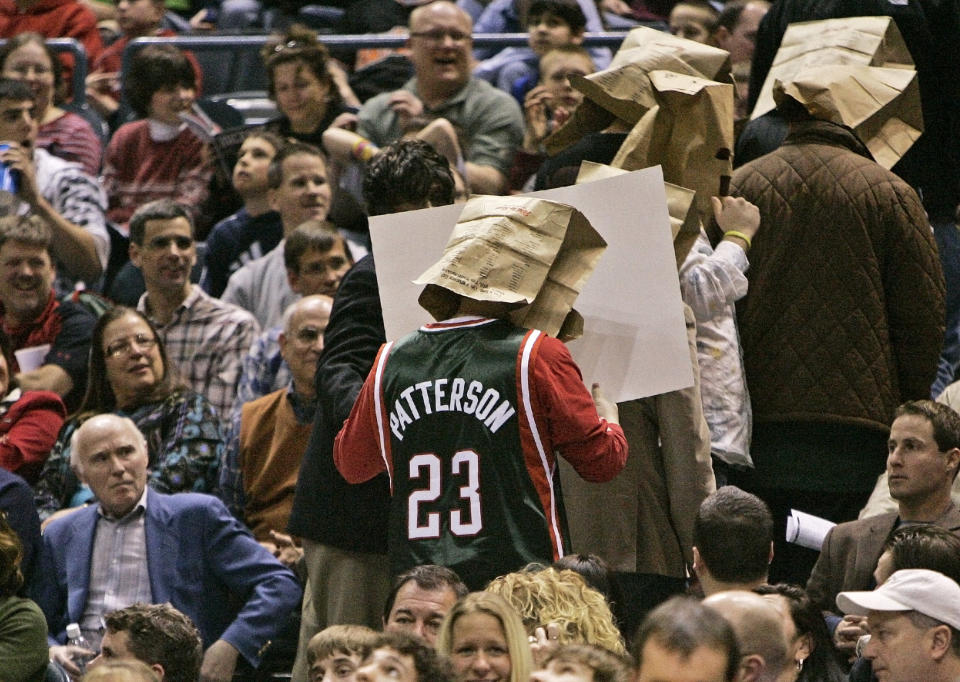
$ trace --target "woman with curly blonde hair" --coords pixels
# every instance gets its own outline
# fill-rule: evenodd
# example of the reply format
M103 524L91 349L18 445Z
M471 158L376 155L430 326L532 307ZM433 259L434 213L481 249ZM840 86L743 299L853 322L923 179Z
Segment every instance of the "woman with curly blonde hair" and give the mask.
M498 577L487 586L486 591L501 595L520 615L529 636L534 636L538 627L547 629L550 624L556 624L558 644L581 643L594 645L618 654L625 653L625 646L607 601L601 593L589 587L584 579L572 570L558 570L551 567L540 570L525 570Z
M516 612L501 596L488 592L473 592L459 599L445 616L437 641L437 651L449 657L458 681L463 682L472 679L495 680L499 682L528 682L533 667L530 649L521 619Z

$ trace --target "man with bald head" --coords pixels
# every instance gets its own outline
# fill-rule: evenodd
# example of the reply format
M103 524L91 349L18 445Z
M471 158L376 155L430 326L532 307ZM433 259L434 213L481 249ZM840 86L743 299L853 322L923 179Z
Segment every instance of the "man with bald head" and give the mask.
M501 194L507 190L507 175L516 149L522 141L523 119L516 100L483 80L471 77L472 20L468 14L451 1L438 0L417 8L410 14L408 47L416 75L396 91L381 94L367 101L359 111L358 132L380 147L401 137L405 124L415 117L444 118L462 131L467 182L472 192L480 194Z
M290 370L291 380L288 386L245 404L234 412L228 444L220 474L220 487L224 501L237 518L248 526L256 538L289 567L301 557L302 551L285 532L289 518L301 461L312 429L316 408L316 390L314 380L333 300L329 296L313 295L303 298L289 306L284 313L282 331L278 338L281 355Z
M781 612L773 602L751 592L733 590L714 594L704 600L703 605L715 611L725 618L736 634L741 657L738 681L743 682L774 682L784 673L788 664L793 664L789 661L786 635Z
M148 458L145 439L130 419L106 413L85 421L72 437L72 465L79 478L90 487L98 502L51 523L45 531L39 565L30 594L44 612L51 637L50 656L72 674L80 674L71 658L77 648L64 645L66 625L75 621L94 648L100 644L102 618L107 612L136 603L170 603L191 618L200 630L205 649L200 678L206 681L230 680L241 656L241 668L256 668L265 645L275 637L287 614L297 605L301 593L294 576L252 538L215 497L190 493L163 495L147 488ZM239 595L246 600L237 605Z

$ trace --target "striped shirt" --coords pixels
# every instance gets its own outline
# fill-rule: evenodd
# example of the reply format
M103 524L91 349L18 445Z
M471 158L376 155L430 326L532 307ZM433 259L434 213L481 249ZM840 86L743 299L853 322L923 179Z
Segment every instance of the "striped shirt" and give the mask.
M260 332L258 323L248 311L208 296L199 286L193 285L190 293L177 309L168 323L163 326L149 312L149 293L142 295L137 308L151 319L164 343L170 363L193 391L207 398L224 420L229 418L234 404L243 361Z
M89 588L86 603L80 624L82 633L94 649L98 649L102 635L104 614L139 602L152 603L152 598L147 563L145 535L145 513L147 496L146 487L140 499L129 513L118 519L108 517L103 509L99 508L91 559Z

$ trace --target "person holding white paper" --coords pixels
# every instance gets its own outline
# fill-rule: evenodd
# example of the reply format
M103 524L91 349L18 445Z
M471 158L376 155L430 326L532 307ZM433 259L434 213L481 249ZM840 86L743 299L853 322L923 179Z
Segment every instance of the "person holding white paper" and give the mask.
M347 481L359 484L386 470L392 479L387 548L393 573L426 562L452 567L471 589L481 589L490 579L534 561L552 562L565 554L564 513L556 484L557 453L566 459L584 479L601 482L614 478L626 462L627 446L615 403L606 400L595 383L592 398L565 344L541 331L517 326L508 316L529 302L526 319L565 319L571 303L544 302L538 294L553 283L548 267L563 260L567 269L584 268L581 283L592 268L557 245L550 253L548 232L564 207L573 213L568 229L573 231L578 212L554 202L525 198L478 198L468 203L441 261L418 279L427 284L419 302L439 321L383 346L334 447L334 463ZM472 241L501 246L498 257L489 257L494 269L470 269L475 260L464 255ZM548 269L535 276L536 267L506 246L517 238L547 261ZM519 305L509 295L518 291L527 295ZM517 216L529 219L543 234ZM478 276L479 288L468 284ZM496 224L498 231L482 228Z

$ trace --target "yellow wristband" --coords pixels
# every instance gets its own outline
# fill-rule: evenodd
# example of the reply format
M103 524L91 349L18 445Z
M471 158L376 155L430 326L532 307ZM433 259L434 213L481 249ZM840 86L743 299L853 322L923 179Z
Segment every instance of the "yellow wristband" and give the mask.
M742 240L746 243L747 249L750 249L752 244L750 239L747 235L742 232L735 230L725 231L723 237L736 237Z
M372 144L367 140L362 138L353 143L351 151L354 158L365 162L370 160L376 152Z

